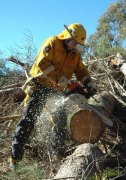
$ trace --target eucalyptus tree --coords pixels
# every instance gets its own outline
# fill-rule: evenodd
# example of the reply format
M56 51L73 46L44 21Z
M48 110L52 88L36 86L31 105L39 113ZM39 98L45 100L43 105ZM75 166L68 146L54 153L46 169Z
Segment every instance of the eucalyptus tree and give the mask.
M126 0L118 0L117 2L110 5L106 11L99 19L97 29L95 33L96 34L91 35L88 40L88 45L89 43L91 53L96 56L101 57L109 55L113 53L114 54L116 54L118 51L126 55Z

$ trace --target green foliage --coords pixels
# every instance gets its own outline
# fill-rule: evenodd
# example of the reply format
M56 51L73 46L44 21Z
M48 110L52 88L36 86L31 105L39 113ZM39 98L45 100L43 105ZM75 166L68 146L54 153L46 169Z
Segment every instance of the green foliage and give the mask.
M88 180L97 180L97 177L95 176L91 176L93 177L89 177Z
M15 172L11 171L7 171L1 175L0 180L40 180L44 179L45 176L43 171L42 170L38 165L38 164L34 162L30 163L29 164L27 160L27 162L25 161L24 161L20 163L19 168L18 166Z
M118 168L110 169L112 168L107 168L102 174L102 179L107 179L105 180L109 179L108 180L111 178L113 178L119 176L121 174L121 170L117 169Z
M110 180L111 179L119 176L122 175L122 170L121 170L117 168L109 168L105 169L103 172L99 172L101 173L95 176L91 176L93 177L88 178L88 180Z
M99 57L103 57L112 54L110 53L116 54L119 50L120 54L122 51L125 56L126 54L126 50L124 46L125 46L126 40L126 1L124 0L120 0L116 3L113 3L107 10L99 19L99 24L98 22L97 30L95 34L90 36L88 40L88 43L90 47L90 52L95 56Z

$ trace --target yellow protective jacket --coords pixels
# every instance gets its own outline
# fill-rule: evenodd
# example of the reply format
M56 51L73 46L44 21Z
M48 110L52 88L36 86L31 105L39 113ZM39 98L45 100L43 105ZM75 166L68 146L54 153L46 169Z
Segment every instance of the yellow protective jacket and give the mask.
M57 83L58 83L59 79L64 75L68 82L69 81L74 73L79 81L81 81L84 77L84 79L91 76L90 75L87 69L83 63L82 62L80 53L77 50L73 52L74 51L71 51L67 52L64 46L64 44L63 40L59 39L58 36L55 36L48 38L43 44L40 49L35 61L30 71L30 73L32 77L35 77L40 73L44 74L42 76L38 78L39 83L42 83L44 86L49 87L55 88L54 84ZM46 78L45 76L46 73ZM49 80L51 79L52 81Z

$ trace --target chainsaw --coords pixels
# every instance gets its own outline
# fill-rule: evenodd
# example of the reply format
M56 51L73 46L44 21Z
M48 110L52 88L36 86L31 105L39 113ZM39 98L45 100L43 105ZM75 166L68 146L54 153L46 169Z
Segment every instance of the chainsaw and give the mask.
M64 94L66 95L70 95L76 93L83 95L84 97L88 99L92 96L93 96L87 89L87 88L82 85L79 81L74 81L76 82L72 82L68 83L68 85L67 89L64 90Z

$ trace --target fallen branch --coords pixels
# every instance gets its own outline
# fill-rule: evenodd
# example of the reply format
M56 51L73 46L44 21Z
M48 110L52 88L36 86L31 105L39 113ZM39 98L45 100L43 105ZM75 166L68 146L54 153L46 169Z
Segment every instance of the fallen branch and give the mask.
M7 59L7 60L17 64L18 65L19 65L25 70L25 74L28 74L27 70L28 71L29 71L31 67L30 66L28 63L23 63L19 60L12 56ZM26 77L27 77L27 76L26 75Z
M14 116L9 115L11 116L6 116L0 117L0 121L13 120L15 120L21 117L21 115L12 115Z
M5 102L11 95L11 98L15 99L14 100L14 102L20 102L25 98L25 94L22 90L21 87L15 87L11 88L0 90L0 98L2 102Z
M19 82L21 83L17 83L6 86L0 88L0 90L8 89L17 87L21 87L23 84L23 82Z
M83 144L79 146L78 147L74 152L73 154L67 157L67 158L64 162L60 167L59 171L58 172L54 178L55 179L67 179L71 178L75 179L79 178L82 179L86 178L85 179L89 178L89 177L94 175L102 170L103 166L100 164L104 163L102 161L102 159L104 156L102 152L97 146L87 143L88 144Z
M23 63L19 60L12 56L7 59L7 60L15 63L21 66L21 67L25 67L27 65Z

